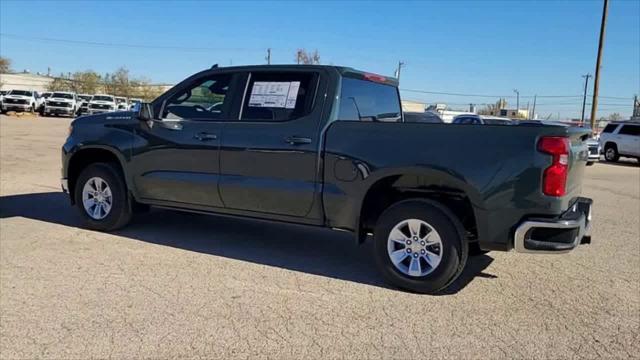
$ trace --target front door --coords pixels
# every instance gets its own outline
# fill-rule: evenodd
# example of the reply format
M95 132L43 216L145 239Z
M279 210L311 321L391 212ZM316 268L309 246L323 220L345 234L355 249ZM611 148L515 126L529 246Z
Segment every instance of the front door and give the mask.
M320 123L324 102L324 93L327 86L320 72L298 71L273 71L249 73L239 120L226 123L222 141L220 191L225 207L230 209L297 217L309 216L319 190L317 179Z
M170 202L177 206L189 204L211 207L223 207L218 190L220 142L223 124L231 118L234 112L232 98L235 76L230 74L216 74L199 77L185 85L166 100L157 119L147 122L141 122L136 134L132 157L133 178L138 195L141 199Z

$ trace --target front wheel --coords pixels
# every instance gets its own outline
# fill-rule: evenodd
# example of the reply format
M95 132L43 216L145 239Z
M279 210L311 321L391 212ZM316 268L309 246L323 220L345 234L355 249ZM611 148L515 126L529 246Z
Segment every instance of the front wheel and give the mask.
M443 290L453 282L461 273L466 263L468 255L468 245L464 238L462 226L456 217L444 207L437 203L426 200L416 199L402 201L391 206L379 218L374 233L376 263L386 281L397 287L420 293L433 294Z
M616 145L608 145L605 149L605 160L611 162L617 162L619 158L619 153L618 153Z
M85 226L90 229L102 231L110 231L123 227L130 221L132 214L131 208L129 202L125 183L118 168L113 163L94 163L85 168L77 179L74 191L76 205L81 215L85 221Z

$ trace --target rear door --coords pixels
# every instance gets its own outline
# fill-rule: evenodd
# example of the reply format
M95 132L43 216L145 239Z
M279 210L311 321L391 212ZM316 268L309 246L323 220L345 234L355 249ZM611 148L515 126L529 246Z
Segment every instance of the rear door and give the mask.
M309 216L319 190L318 178L319 128L323 110L326 81L323 70L310 70L306 69L285 71L276 68L274 71L259 71L246 74L246 85L240 112L239 120L225 124L220 157L221 176L219 188L222 200L227 209L295 217L305 217Z
M625 155L640 156L640 125L630 124L624 124L621 128L618 133L619 141L619 152Z
M147 122L141 122L137 131L132 156L133 174L138 196L144 199L173 203L172 205L188 204L212 207L223 207L218 190L220 140L224 123L237 116L234 99L237 75L215 73L198 77L184 85L169 96L160 109L159 119Z

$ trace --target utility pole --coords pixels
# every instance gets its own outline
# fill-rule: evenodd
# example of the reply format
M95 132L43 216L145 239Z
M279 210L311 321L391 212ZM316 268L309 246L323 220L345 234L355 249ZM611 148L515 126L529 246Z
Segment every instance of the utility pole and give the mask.
M516 89L512 90L516 93L517 97L517 112L519 112L519 91Z
M537 95L538 94L534 95L534 99L533 104L532 113L535 121L535 111L536 105Z
M402 67L406 64L405 63L399 60L398 65L396 72L396 77L399 83L400 79L400 76Z
M608 12L608 0L604 0L603 7L603 11L599 39L598 52L597 56L595 73L594 82L594 86L592 103L590 124L592 131L595 129L595 124L597 109L598 101L598 97L600 74L601 60L604 42L605 31Z
M271 63L271 48L268 48L267 51L267 56L264 58L267 60L267 64L270 65Z
M589 79L592 75L588 74L582 75L583 78L585 78L585 82L583 98L582 110L581 121L581 125L584 125L585 116L585 112L586 100L588 83Z

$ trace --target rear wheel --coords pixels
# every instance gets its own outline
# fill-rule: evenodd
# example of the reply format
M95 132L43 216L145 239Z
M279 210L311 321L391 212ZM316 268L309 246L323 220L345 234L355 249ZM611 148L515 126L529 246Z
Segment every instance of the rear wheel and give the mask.
M126 186L119 170L113 163L95 163L86 167L81 173L76 182L74 193L76 205L81 215L85 221L85 226L90 229L102 231L110 231L123 227L130 221L132 213L127 194Z
M617 162L619 158L619 155L616 144L607 144L605 148L605 160L611 162Z
M395 286L415 292L432 294L443 290L455 280L463 270L468 254L468 245L464 238L464 232L458 219L439 203L417 199L407 200L394 204L383 213L377 223L374 233L376 263L386 281Z

